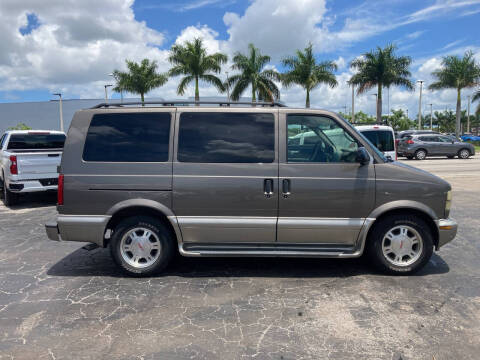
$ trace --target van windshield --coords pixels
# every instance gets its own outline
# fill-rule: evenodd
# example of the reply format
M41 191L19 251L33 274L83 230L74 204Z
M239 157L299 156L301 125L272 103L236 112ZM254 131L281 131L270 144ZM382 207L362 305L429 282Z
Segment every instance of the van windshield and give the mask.
M387 151L394 151L394 141L392 132L387 130L365 130L360 132L373 143L379 150L384 152Z

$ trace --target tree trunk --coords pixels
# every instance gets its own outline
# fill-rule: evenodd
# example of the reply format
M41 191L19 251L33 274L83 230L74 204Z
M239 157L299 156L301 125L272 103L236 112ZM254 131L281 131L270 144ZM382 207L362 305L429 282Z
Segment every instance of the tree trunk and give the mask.
M254 85L252 81L252 102L256 102L256 90Z
M310 92L308 88L306 90L306 108L310 108Z
M377 124L382 124L382 85L380 82L378 85L377 98L377 102L376 107L377 105L376 112Z
M142 106L145 106L144 101L144 93L139 94L141 95L141 98Z
M456 113L456 121L455 132L457 139L460 135L461 115L461 90L459 87L457 90L457 94Z
M200 99L199 98L199 81L198 76L195 76L195 100L197 103Z

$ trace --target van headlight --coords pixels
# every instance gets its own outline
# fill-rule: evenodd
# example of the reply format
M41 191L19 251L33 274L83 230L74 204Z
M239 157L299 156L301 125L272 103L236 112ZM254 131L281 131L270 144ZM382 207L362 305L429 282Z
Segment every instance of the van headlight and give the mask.
M452 196L452 192L450 189L447 193L446 201L445 206L445 218L448 218L449 216L450 211L451 207Z

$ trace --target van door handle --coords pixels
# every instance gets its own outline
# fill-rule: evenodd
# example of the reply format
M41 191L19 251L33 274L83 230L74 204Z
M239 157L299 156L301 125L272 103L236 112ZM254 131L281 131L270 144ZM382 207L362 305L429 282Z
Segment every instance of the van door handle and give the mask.
M289 179L283 179L282 184L282 193L284 198L286 198L291 194L290 189L291 188L290 185L291 184Z
M273 179L265 179L264 182L264 193L265 197L270 198L273 194Z

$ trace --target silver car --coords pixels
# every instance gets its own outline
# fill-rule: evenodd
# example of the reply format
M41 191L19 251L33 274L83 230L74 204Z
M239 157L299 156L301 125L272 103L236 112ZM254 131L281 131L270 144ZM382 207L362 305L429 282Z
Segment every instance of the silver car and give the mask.
M399 141L398 148L398 154L406 157L409 159L425 160L428 156L445 156L449 158L452 158L456 156L461 159L466 159L475 154L475 148L472 144L464 142L449 135L431 134L413 134L411 135L405 136Z
M89 242L101 247L109 247L113 258L120 268L132 275L150 275L165 269L174 254L195 257L205 256L312 257L355 258L366 254L379 269L392 274L408 274L417 271L427 263L433 252L455 238L458 224L449 217L452 187L442 179L411 167L390 161L348 123L331 111L289 108L273 103L196 104L168 102L147 106L102 104L76 113L69 129L60 168L57 219L45 226L51 240Z

